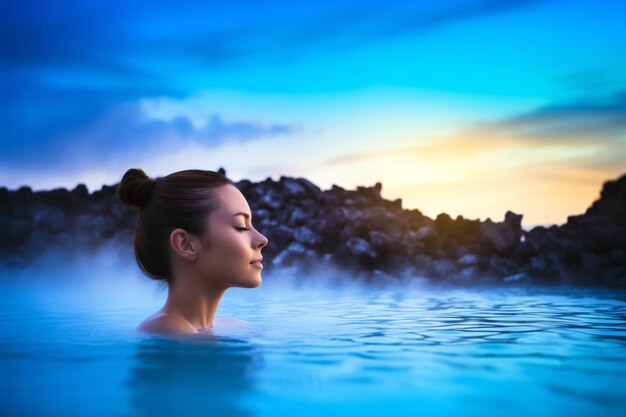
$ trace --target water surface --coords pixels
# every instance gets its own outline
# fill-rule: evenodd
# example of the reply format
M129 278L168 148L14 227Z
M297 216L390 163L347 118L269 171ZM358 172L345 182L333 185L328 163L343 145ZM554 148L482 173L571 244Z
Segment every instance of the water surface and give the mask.
M341 416L460 416L622 416L626 411L626 304L623 293L590 290L504 289L345 288L284 286L267 281L257 289L230 289L223 299L217 315L246 319L250 325L220 328L194 341L168 340L135 332L134 326L161 306L166 293L140 286L110 287L102 280L107 270L99 272L98 288L76 285L60 290L50 283L44 286L31 285L22 277L4 285L0 299L0 406L3 416Z

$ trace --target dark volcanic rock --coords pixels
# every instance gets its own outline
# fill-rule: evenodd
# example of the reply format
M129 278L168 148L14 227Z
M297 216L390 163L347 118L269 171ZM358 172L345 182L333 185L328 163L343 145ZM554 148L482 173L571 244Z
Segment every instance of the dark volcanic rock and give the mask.
M537 284L570 284L626 287L626 174L617 180L605 182L598 199L581 215L570 216L566 224L547 228L540 226L526 232L521 229L522 215L507 211L502 222L472 220L441 213L433 220L416 209L402 209L402 199L391 201L381 198L382 183L370 187L358 186L356 190L346 190L336 185L324 191L306 179L281 176L277 182L269 178L257 183L242 179L237 185L252 207L255 227L269 238L269 244L263 251L267 264L276 267L298 266L311 269L319 265L335 265L353 271L355 276L370 279L422 279L466 285L498 282L504 285ZM116 185L106 186L90 195L83 183L71 190L59 189L34 192L28 187L11 190L0 188L0 260L7 265L24 265L43 253L50 246L64 246L73 251L94 249L114 239L132 251L133 232L137 214L116 200Z
M626 175L622 175L619 179L605 182L598 200L594 201L584 214L570 216L564 225L547 228L537 227L526 233L524 242L520 245L515 255L521 262L529 264L526 271L543 281L566 283L572 282L584 285L596 285L626 287Z

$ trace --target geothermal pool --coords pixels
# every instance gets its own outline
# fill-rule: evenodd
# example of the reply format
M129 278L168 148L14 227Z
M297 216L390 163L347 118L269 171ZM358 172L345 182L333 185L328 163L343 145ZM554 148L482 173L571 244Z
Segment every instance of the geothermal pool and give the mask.
M134 270L134 264L111 273L112 265L101 262L51 268L45 266L19 271L2 270L0 300L0 408L3 416L370 416L623 416L626 410L626 299L625 293L582 289L454 289L450 288L339 286L300 280L296 273L288 283L264 273L264 284L257 289L229 289L218 308L218 316L236 317L251 322L247 325L215 329L214 333L191 341L171 340L135 333L134 326L161 306L166 294Z

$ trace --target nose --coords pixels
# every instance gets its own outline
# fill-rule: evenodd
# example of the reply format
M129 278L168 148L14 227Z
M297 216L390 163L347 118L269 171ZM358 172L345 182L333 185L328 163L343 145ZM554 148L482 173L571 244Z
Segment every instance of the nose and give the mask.
M260 233L259 232L260 239L258 243L258 247L261 248L265 247L268 243L269 241L265 236Z

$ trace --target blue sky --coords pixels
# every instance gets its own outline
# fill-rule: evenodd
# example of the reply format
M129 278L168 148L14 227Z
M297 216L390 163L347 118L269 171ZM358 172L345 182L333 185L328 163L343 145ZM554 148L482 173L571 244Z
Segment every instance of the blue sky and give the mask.
M325 189L335 184L348 188L382 181L384 198L402 198L406 208L416 208L433 217L441 212L473 218L500 220L508 209L525 214L524 224L565 222L567 214L581 213L596 197L603 181L626 173L626 5L621 1L450 1L444 2L354 1L311 2L109 1L10 1L0 5L2 39L1 84L3 95L0 183L12 189L24 185L45 189L86 183L91 190L117 182L128 167L140 167L154 177L184 168L225 169L231 178L259 180L282 175L307 177Z

